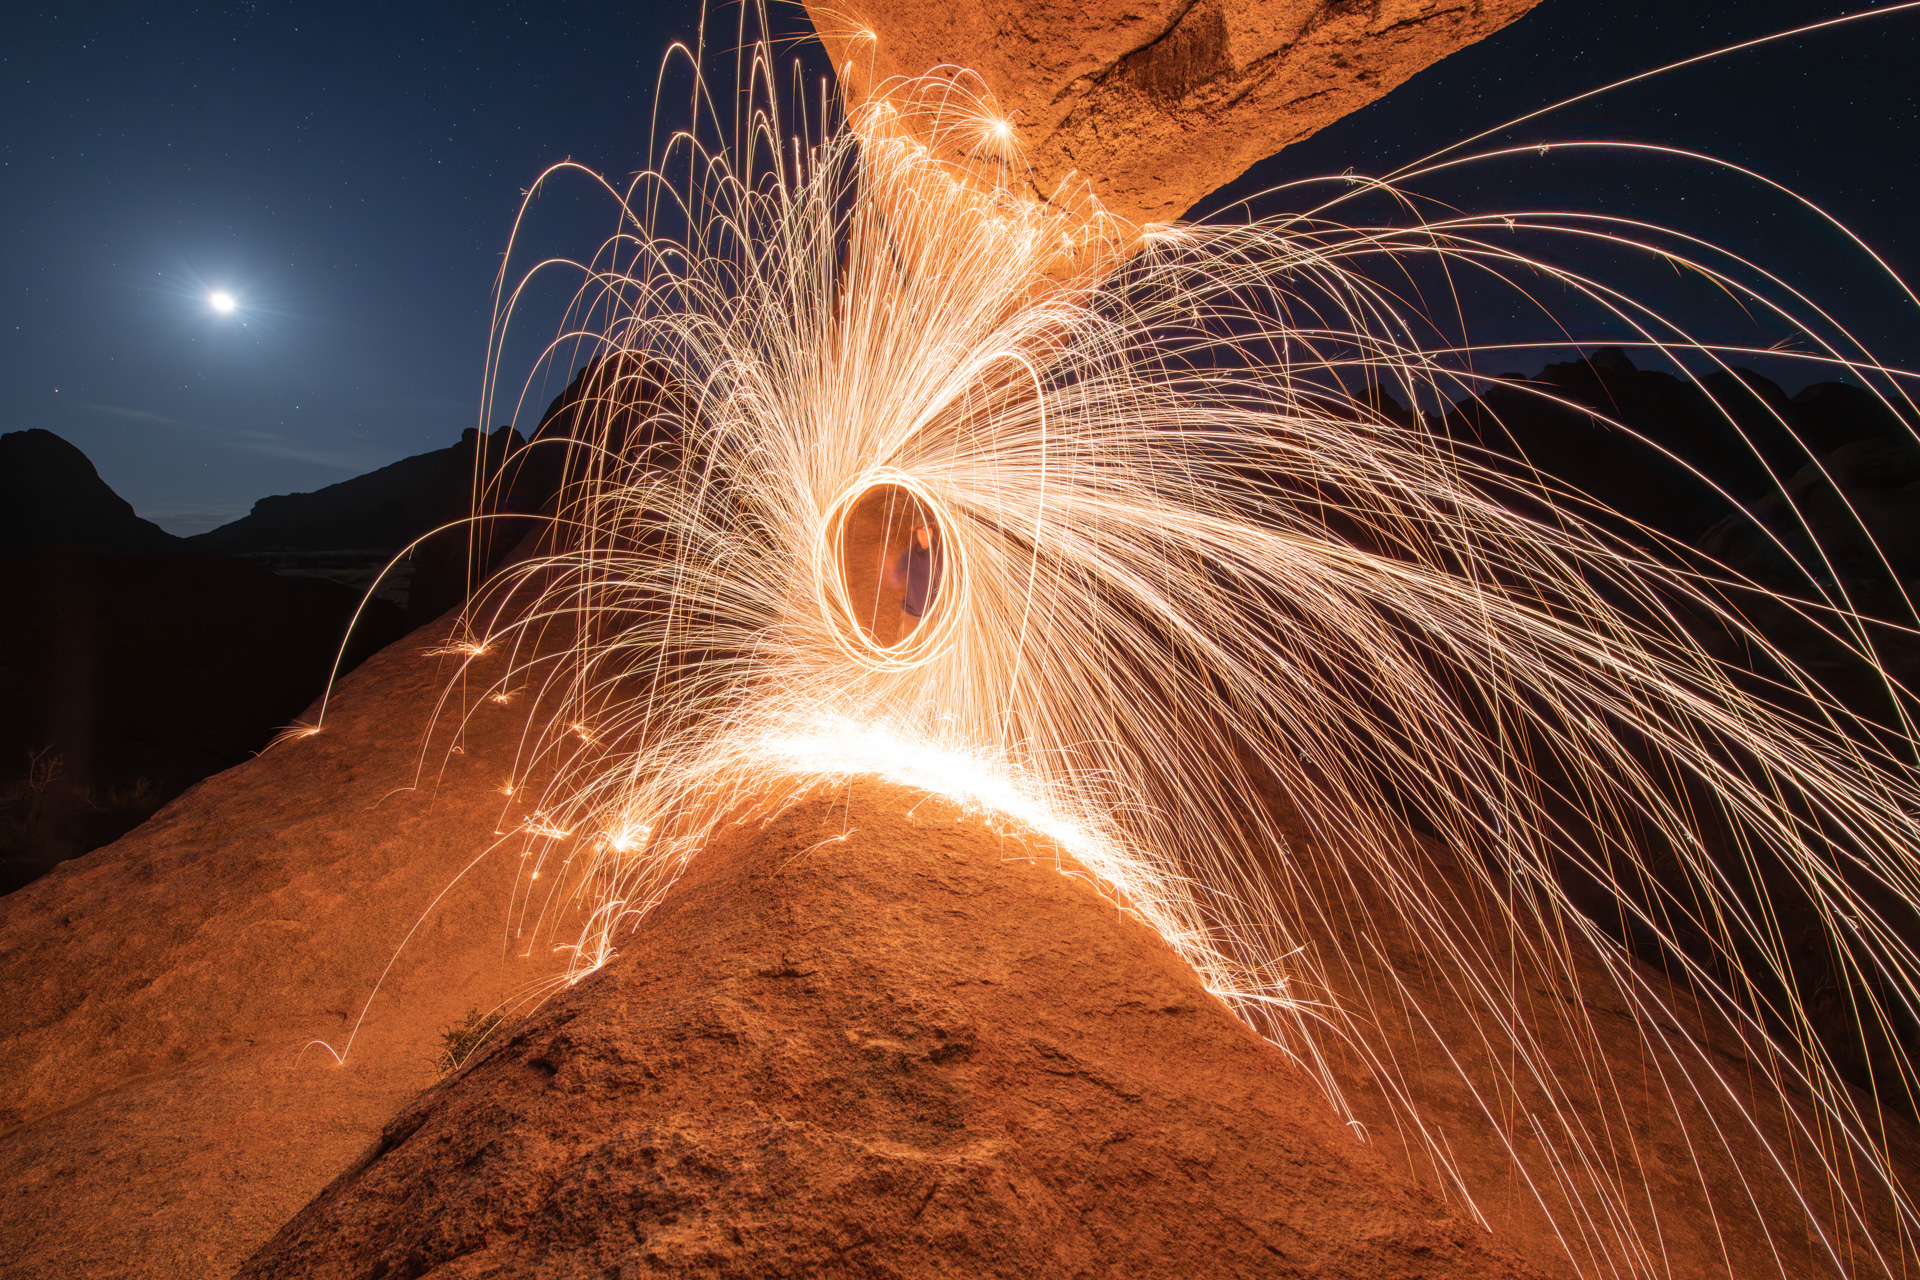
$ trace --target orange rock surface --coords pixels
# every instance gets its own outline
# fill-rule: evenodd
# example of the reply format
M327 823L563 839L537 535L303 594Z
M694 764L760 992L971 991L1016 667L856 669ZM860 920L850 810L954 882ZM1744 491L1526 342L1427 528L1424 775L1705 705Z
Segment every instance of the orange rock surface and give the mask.
M0 902L0 1276L206 1277L226 1274L353 1158L401 1104L435 1079L440 1029L556 968L550 956L518 960L505 934L511 867L489 860L458 877L493 840L520 721L513 707L477 706L456 755L445 733L426 743L427 725L452 669L446 657L422 655L446 634L442 625L404 639L350 674L322 734L275 748L190 790L122 840L59 867ZM367 1015L344 1067L313 1040L343 1046L364 1008ZM367 1000L390 959L395 964L371 1006Z
M1540 1274L1351 1135L1281 1054L1237 1022L1165 942L1044 851L928 799L874 784L805 802L763 828L735 828L711 845L615 960L519 1027L499 1049L418 1101L388 1126L380 1143L241 1271L253 1280L379 1276L1109 1276L1528 1277Z
M918 0L808 0L807 6L851 100L859 102L893 79L962 68L977 74L1019 135L1034 193L1051 199L1077 177L1087 180L1107 209L1135 223L1170 222L1257 162L1382 96L1425 67L1521 17L1539 0L1155 0L1133 5L1063 3L1058 0L991 0L967 4L928 4Z

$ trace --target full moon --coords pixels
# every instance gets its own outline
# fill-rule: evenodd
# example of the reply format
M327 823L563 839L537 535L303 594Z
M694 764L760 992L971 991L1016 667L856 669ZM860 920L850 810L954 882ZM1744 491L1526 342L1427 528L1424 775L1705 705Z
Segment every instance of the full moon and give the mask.
M208 298L209 305L216 311L224 314L232 312L237 304L232 295L224 291L215 291Z

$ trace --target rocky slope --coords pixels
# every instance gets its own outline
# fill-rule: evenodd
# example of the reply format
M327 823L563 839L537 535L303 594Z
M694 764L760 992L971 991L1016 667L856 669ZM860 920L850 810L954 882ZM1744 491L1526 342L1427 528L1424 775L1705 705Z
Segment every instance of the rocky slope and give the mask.
M203 1277L226 1274L359 1153L405 1100L434 1080L440 1029L551 971L549 955L521 960L504 935L510 868L473 860L491 844L506 801L499 791L518 738L518 707L473 706L460 742L426 732L450 672L431 631L392 647L348 677L323 733L279 748L200 783L123 840L66 863L0 902L0 1276ZM345 1067L312 1041L342 1044L366 1011ZM367 1000L391 960L378 1000Z
M1569 1250L1592 1275L1660 1259L1673 1276L1828 1275L1773 1154L1794 1151L1744 1044L1702 1025L1711 1070L1644 1045L1589 955L1572 985L1516 969L1507 1005L1474 1004L1411 940L1392 933L1330 998L1382 1010L1373 1063L1324 1045L1372 1143L1346 1132L1303 1073L1232 1021L1161 942L1036 848L918 798L859 786L718 842L611 967L537 1013L447 1087L431 1089L439 1031L554 972L546 937L508 939L508 860L473 860L522 818L499 791L522 729L522 708L463 698L429 635L374 657L348 680L324 730L206 781L139 830L0 901L0 1276L222 1275L333 1182L250 1266L257 1275L592 1274L919 1274L1569 1275ZM1484 1027L1522 1008L1560 1078L1611 1081L1590 1111L1558 1116L1536 1081L1511 1089ZM1345 920L1387 917L1329 853L1300 843L1291 856L1324 862L1329 895L1301 925L1307 945L1330 946ZM1451 1155L1490 1237L1395 1120L1394 1093L1423 1117ZM1607 1185L1649 1254L1634 1255L1567 1198ZM1561 1121L1615 1135L1608 1165L1570 1167L1551 1130ZM1443 850L1428 846L1439 893L1466 894ZM1732 1092L1697 1098L1686 1081L1718 1073ZM367 1010L344 1068L313 1040L339 1047ZM1856 1231L1844 1240L1864 1276L1876 1274ZM1888 1141L1910 1153L1915 1137L1895 1120ZM1894 1238L1877 1207L1867 1219L1881 1241ZM1763 1137L1742 1132L1740 1110L1761 1118ZM428 728L447 689L453 715Z
M716 1276L942 1276L1247 1275L1523 1277L1539 1274L1351 1135L1282 1055L1235 1021L1164 942L1043 848L926 799L875 785L813 800L763 828L736 829L707 851L616 961L516 1030L500 1049L401 1113L372 1150L242 1270L245 1277L698 1275Z
M956 813L937 800L862 783L718 840L611 965L513 1030L496 1050L406 1108L356 1162L242 1270L244 1276L1213 1275L1428 1276L1636 1273L1693 1277L1831 1276L1772 1154L1789 1148L1776 1101L1737 1080L1760 1065L1734 1036L1696 1022L1711 1063L1644 1046L1588 955L1573 986L1518 969L1513 992L1561 1079L1610 1075L1612 1096L1558 1118L1537 1083L1509 1093L1480 1034L1488 1013L1403 937L1335 997L1350 1003L1372 986L1389 1076L1323 1041L1370 1142L1343 1127L1301 1070L1235 1022L1163 943L1042 846ZM1445 1183L1395 1122L1388 1091L1404 1091L1451 1151L1461 1183ZM1614 1134L1606 1163L1571 1162L1551 1134L1565 1120ZM1736 1081L1730 1097L1689 1096L1689 1083L1718 1076ZM1381 909L1363 893L1324 905L1329 916ZM1858 1235L1844 1246L1859 1276L1880 1275ZM1878 1207L1870 1218L1883 1245L1896 1235ZM1391 1017L1377 997L1396 988L1406 1003ZM1626 1246L1604 1213L1631 1219Z

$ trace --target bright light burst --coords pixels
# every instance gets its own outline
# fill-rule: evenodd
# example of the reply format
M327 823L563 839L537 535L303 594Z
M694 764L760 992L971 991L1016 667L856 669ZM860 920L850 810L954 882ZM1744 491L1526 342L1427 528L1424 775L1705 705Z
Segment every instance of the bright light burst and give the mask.
M208 304L216 313L225 314L233 312L237 306L237 302L233 295L225 291L214 291L207 297Z
M1490 1125L1531 1127L1560 1152L1569 1254L1589 1273L1659 1272L1660 1247L1609 1151L1612 1081L1557 1072L1535 1018L1584 1043L1600 1034L1582 1011L1523 1002L1516 967L1579 987L1575 953L1596 955L1647 1043L1686 1044L1670 988L1646 978L1619 934L1576 907L1569 882L1599 886L1637 939L1653 938L1689 993L1757 1045L1757 1080L1813 1098L1776 1162L1812 1205L1810 1227L1841 1269L1910 1259L1914 1209L1884 1153L1877 1102L1850 1091L1798 995L1809 957L1741 888L1768 875L1816 903L1863 1031L1893 1046L1879 1097L1913 1096L1905 1036L1920 1000L1920 968L1901 914L1920 901L1920 796L1906 690L1887 684L1903 733L1873 733L1730 604L1738 585L1621 536L1573 496L1520 480L1342 386L1359 377L1427 407L1478 387L1467 357L1384 280L1417 264L1511 281L1547 280L1611 312L1658 351L1690 348L1676 327L1601 282L1520 254L1502 234L1518 223L1657 255L1817 331L1818 312L1736 258L1638 222L1550 213L1346 226L1337 206L1249 226L1126 228L1084 197L1040 205L1024 194L1013 131L963 76L898 86L813 144L794 141L764 102L724 148L684 135L623 194L624 225L591 265L563 344L589 339L601 355L568 442L568 479L545 551L505 570L472 603L455 654L511 653L510 673L477 697L529 699L533 733L506 791L524 847L514 927L530 937L567 929L577 975L604 963L720 825L765 817L820 787L877 774L1050 838L1162 933L1238 1016L1295 1058L1351 1118L1327 1054L1336 1041L1394 1079L1376 1020L1425 997L1375 964L1388 934L1417 938L1450 998L1471 1009L1506 1098L1543 1089L1558 1113L1513 1119L1498 1096L1482 1099ZM896 645L881 644L847 573L849 513L880 485L911 495L940 532L945 576L926 620ZM1805 613L1866 664L1877 663L1866 626L1812 574ZM1768 697L1708 652L1702 627L1735 636L1794 698ZM1449 887L1398 814L1420 814L1456 855L1464 887ZM1702 1049L1665 1089L1676 1098L1732 1097ZM1841 1238L1876 1202L1897 1221L1901 1243ZM1437 1167L1451 1167L1445 1144L1409 1105L1401 1123ZM1834 345L1815 357L1856 372L1885 372Z

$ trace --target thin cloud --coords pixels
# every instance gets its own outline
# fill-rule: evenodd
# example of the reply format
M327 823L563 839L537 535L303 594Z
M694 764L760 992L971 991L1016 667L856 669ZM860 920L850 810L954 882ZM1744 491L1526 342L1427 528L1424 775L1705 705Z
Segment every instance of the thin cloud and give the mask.
M372 470L379 465L360 458L325 451L304 449L296 446L265 441L243 440L235 443L234 447L250 453L296 461L357 474Z
M180 427L209 433L226 438L231 447L258 455L285 459L357 474L373 469L380 464L368 462L364 459L329 451L305 449L281 442L279 434L241 428L222 431L148 410L109 404L88 403L77 406L85 410L129 421Z
M174 426L189 426L193 425L182 420L151 411L115 405L91 403L79 405L81 409L133 421Z

